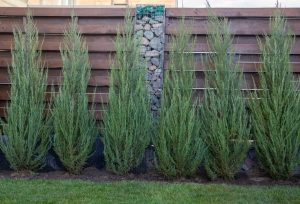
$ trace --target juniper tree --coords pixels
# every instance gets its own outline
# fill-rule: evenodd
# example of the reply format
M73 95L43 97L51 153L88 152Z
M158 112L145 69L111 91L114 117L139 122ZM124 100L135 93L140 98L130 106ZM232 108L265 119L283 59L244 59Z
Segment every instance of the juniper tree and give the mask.
M202 125L201 131L208 149L205 164L205 168L209 177L213 179L218 177L226 179L232 179L236 173L240 168L241 164L245 158L248 147L249 131L248 122L248 118L242 93L240 89L242 74L240 69L238 63L235 63L232 45L232 37L230 33L228 20L224 19L222 20L212 14L209 18L209 22L208 45L212 53L208 55L207 61L203 64L206 64L205 83L206 88L204 97L201 117Z
M95 125L95 120L89 110L89 101L86 92L90 75L90 66L87 46L82 36L78 31L77 26L77 19L72 15L71 23L68 30L65 31L62 45L60 49L63 62L63 81L59 91L59 95L54 100L52 115L55 135L53 143L54 149L65 168L71 173L75 174L79 174L84 166L92 151L92 146L95 140L96 132Z
M150 105L150 100L145 79L146 69L140 62L139 39L134 37L133 22L128 11L125 20L124 29L121 33L119 29L115 42L116 54L111 69L109 95L109 105L104 117L103 124L104 148L104 153L107 169L117 174L125 174L135 167L139 165L143 157L145 149L149 143L150 139L151 120Z
M44 165L44 160L50 144L49 133L48 118L44 116L44 93L46 89L47 79L43 64L41 60L41 53L39 50L38 30L34 23L30 12L28 12L25 25L24 26L24 32L19 28L14 29L13 33L14 37L14 46L12 49L12 64L9 68L9 72L11 84L10 103L7 109L7 123L3 124L5 136L6 134L8 139L0 138L0 146L10 164L13 169L18 171L25 170L37 170Z
M270 20L270 35L266 35L264 41L258 38L258 42L261 50L262 70L259 74L261 91L253 96L256 99L261 98L258 100L251 100L252 121L255 139L255 146L258 158L262 168L274 179L287 179L291 174L294 169L299 162L300 129L300 98L298 90L297 92L293 80L293 76L289 62L289 56L294 40L294 38L290 31L288 31L284 17L277 11L276 15Z
M194 42L189 31L185 25L184 19L182 19L176 34L171 40L170 63L169 69L165 71L163 88L162 105L157 123L157 127L158 131L154 137L155 150L157 162L157 167L160 172L169 177L193 176L203 160L205 149L201 137L199 137L199 118L196 109L196 102L193 96L193 87L195 83L193 50Z

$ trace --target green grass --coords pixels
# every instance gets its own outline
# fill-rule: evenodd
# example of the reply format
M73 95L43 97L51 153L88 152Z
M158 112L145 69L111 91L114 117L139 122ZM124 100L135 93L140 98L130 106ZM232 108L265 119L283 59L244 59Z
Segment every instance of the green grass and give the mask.
M178 203L182 204L193 203L270 203L300 203L300 187L280 186L265 187L251 186L246 187L242 186L233 186L222 184L197 184L187 183L183 184L169 183L140 182L132 181L125 181L109 183L98 183L79 181L37 180L4 179L0 181L0 203L71 203L129 203L131 204L136 203L140 204L149 203L161 203L165 204L172 203Z

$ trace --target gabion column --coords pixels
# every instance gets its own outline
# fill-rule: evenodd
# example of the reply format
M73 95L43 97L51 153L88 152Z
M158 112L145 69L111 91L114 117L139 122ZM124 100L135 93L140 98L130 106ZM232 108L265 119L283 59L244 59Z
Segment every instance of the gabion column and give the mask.
M164 56L164 46L165 42L164 37L165 34L164 29L165 11L165 7L160 5L159 6L147 5L142 6L140 5L136 7L136 15L135 32L136 36L141 39L140 47L141 61L147 65L147 72L146 76L147 84L151 97L151 110L154 116L157 116L158 111L161 105L162 80Z

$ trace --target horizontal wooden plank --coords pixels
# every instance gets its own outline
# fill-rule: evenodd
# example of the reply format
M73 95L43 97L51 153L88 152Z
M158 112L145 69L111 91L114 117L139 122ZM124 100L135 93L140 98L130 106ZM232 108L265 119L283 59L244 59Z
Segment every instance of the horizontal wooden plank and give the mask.
M242 61L239 63L242 71L246 73L255 73L259 71L260 71L262 64L258 60L246 61L244 58L244 61ZM198 71L202 72L207 70L206 66L204 65L202 60L198 57L195 58L194 67L194 71ZM300 73L300 61L298 62L291 62L290 64L292 69L294 73ZM164 69L168 70L170 65L169 64L169 59L167 55L164 62Z
M78 24L78 29L80 33L87 34L116 34L119 28L122 29L122 25L124 24L124 19L112 19L108 18L100 19L102 18L96 19L91 19L93 20L82 18L84 19L79 19ZM57 17L53 18L49 17L35 17L34 21L40 34L62 34L68 29L70 22L70 17ZM0 25L0 33L11 33L17 27L23 28L23 18L8 17L10 18L1 18Z
M232 17L269 17L273 15L275 10L274 8L212 8L212 12L219 16ZM179 17L183 16L190 17L207 17L210 13L209 14L210 11L206 8L167 8L166 11L166 16L169 17ZM283 10L282 8L283 14L287 17L299 17L300 15L300 9L298 8L284 8Z
M268 17L273 15L275 8L212 8L212 11L217 15L229 17ZM74 7L75 15L80 16L108 17L120 17L124 16L126 12L126 8L75 8ZM209 10L205 8L166 8L166 17L193 16L205 16L209 15ZM70 16L74 8L59 8L60 7L52 8L44 8L28 7L32 12L34 16ZM0 14L4 16L24 16L28 9L26 8L0 8ZM300 17L300 12L298 8L284 8L283 11L284 15L288 17ZM134 15L134 9L131 9L131 14Z
M238 19L231 19L229 20L230 26L230 32L235 35L259 35L268 34L270 33L269 22L270 24L269 19L258 19L254 18L240 19L236 18ZM194 19L190 20L186 20L185 23L189 28L192 34L199 34L204 35L208 33L208 21L205 19ZM287 21L287 23L288 27L292 30L295 35L300 35L300 20L298 19L291 19ZM167 24L166 25L166 34L176 34L177 32L179 22L176 18L176 20L169 20Z
M89 86L108 86L109 84L109 77L107 76L91 76L91 77L88 83ZM63 77L61 76L49 76L47 82L48 85L61 85L63 80ZM10 84L10 80L8 75L0 75L0 84Z
M114 53L103 52L101 53L89 53L90 64L92 69L110 69L110 66L114 56ZM42 54L42 58L45 63L45 66L49 68L49 69L54 68L61 68L63 65L60 52L45 52L43 53ZM8 51L2 52L0 50L0 68L2 67L6 67L11 64L11 53Z
M89 101L89 102L102 103L108 103L108 93L95 93L97 94L91 93L87 93L87 94ZM8 90L1 90L4 88L1 88L0 95L0 101L9 101L10 99L10 91ZM50 101L52 98L53 97L57 96L59 94L56 92L46 92L45 95L45 101Z
M100 110L92 110L94 111L90 111L93 116L94 114L95 119L98 120L102 120L104 115L102 114L106 111ZM6 117L6 107L0 107L0 117ZM49 111L49 109L46 109L45 112L46 115Z
M258 38L263 42L265 41L265 37L261 35L260 36L254 35L235 35L234 37L233 35L232 42L234 44L257 44ZM194 39L196 42L196 44L203 44L207 43L208 39L208 36L206 35L199 35L195 34L194 36L193 34L191 39ZM172 40L172 36L169 35L166 42L165 43L167 44L171 42ZM295 40L295 44L300 44L300 37L296 37Z
M255 44L233 44L232 49L233 47L233 53L240 54L261 54L260 48L259 47L257 43ZM193 46L193 52L210 52L212 51L207 43L198 43ZM300 42L298 39L297 41L294 45L292 51L291 49L291 54L300 54ZM171 43L168 43L165 48L165 51L171 51ZM189 46L192 47L192 45Z
M109 87L107 86L98 86L96 87L92 86L88 86L86 92L89 93L103 94L107 94L109 91ZM46 92L59 92L60 85L47 85L46 90ZM10 92L11 84L0 84L0 92L2 91L6 92Z
M92 69L91 72L91 76L98 76L109 77L110 73L110 70L94 69ZM63 74L63 70L60 68L56 68L58 69L48 69L47 72L48 76L53 77L62 76ZM1 68L0 71L0 76L8 76L8 68Z
M87 35L82 38L86 41L89 52L111 52L115 51L115 36L111 35ZM50 35L42 36L42 34L39 38L40 42L40 46L39 48L44 51L59 51L62 44L63 39L63 35ZM7 34L2 34L1 37L0 46L0 50L9 50L9 51L14 48L14 44L13 35Z
M76 16L91 17L91 16L96 17L123 17L125 14L127 9L125 8L61 8L57 7L53 8L38 8L34 7L24 8L12 7L14 8L0 8L0 16L24 16L28 10L28 9L32 12L33 16L39 16L54 17L58 16L63 17L70 16L74 10ZM135 9L130 9L131 14L135 16L134 10Z
M23 18L21 17L10 17L6 18L0 17L0 34L3 33L10 33L14 31L14 29L18 28L22 29L23 27Z

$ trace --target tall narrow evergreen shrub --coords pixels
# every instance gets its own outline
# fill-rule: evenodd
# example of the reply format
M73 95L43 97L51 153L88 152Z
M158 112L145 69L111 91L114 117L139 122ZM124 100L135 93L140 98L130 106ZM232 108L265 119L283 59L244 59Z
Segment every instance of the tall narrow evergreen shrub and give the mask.
M86 94L87 87L90 76L90 68L87 45L81 35L77 30L77 22L76 17L72 16L72 20L68 29L65 34L61 48L61 54L63 62L63 82L59 90L59 94L54 101L52 114L55 134L54 135L54 149L66 169L71 173L76 174L80 173L92 151L92 146L95 140L96 133L95 128L95 121L92 115L89 111L88 104L88 98Z
M135 167L139 165L143 157L145 149L149 143L150 138L151 118L149 94L147 89L145 80L146 68L141 64L140 60L139 39L134 38L133 22L129 12L127 12L123 31L117 34L115 45L116 49L116 54L111 69L109 95L109 106L104 118L103 126L104 146L104 152L107 169L117 174L125 174Z
M254 131L256 152L262 168L274 179L285 179L289 177L299 161L300 131L300 96L293 81L293 77L289 61L289 56L294 40L293 35L287 30L286 21L277 10L276 16L272 18L270 23L271 33L265 36L265 41L258 39L262 55L262 72L259 73L261 91L253 96L258 100L252 100L251 106L253 127Z
M158 170L163 174L170 177L193 176L203 160L205 149L201 138L199 135L199 118L197 114L195 101L193 97L193 86L195 85L194 64L194 59L190 42L193 40L183 20L182 20L178 29L176 36L172 38L171 45L169 70L166 70L164 74L164 78L162 104L160 115L157 122L158 131L154 137L155 150Z
M7 123L3 124L4 128L4 132L8 139L0 138L0 146L10 164L13 169L18 171L23 170L36 170L42 167L44 164L45 155L49 148L49 128L47 123L48 119L44 117L44 93L46 89L46 77L47 73L44 71L44 67L41 61L41 52L39 51L38 32L37 28L34 23L31 15L29 12L27 15L24 34L20 28L14 30L14 48L12 48L12 65L9 69L9 73L11 82L11 91L10 98L11 102L7 111Z
M205 62L207 71L205 73L205 82L206 87L201 116L202 126L201 130L204 137L206 145L208 149L205 165L208 176L212 179L219 177L225 179L232 179L236 173L240 168L241 164L245 158L248 147L249 132L248 121L248 117L246 111L242 93L240 88L242 77L238 63L235 63L232 45L232 37L230 33L228 21L225 19L222 20L213 15L209 17L209 24L208 43L212 53L208 55L208 61Z

